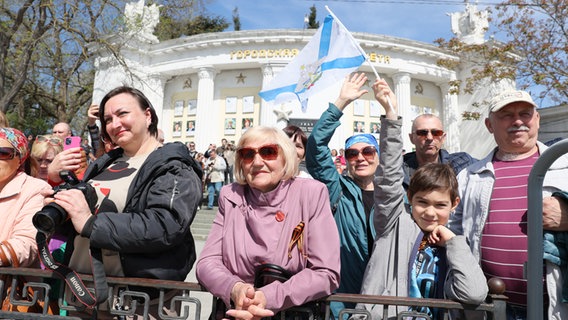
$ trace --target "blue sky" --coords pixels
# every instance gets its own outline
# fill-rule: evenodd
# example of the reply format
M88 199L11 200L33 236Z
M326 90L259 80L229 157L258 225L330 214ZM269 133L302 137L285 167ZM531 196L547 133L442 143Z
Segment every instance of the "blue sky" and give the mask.
M232 23L228 30L233 30L232 21L232 9L238 7L241 24L241 30L268 29L280 29L284 28L297 29L303 28L304 15L309 13L309 8L315 4L317 8L317 19L321 24L327 13L325 8L326 4L351 32L364 32L394 36L431 43L438 38L448 39L452 36L449 17L447 13L463 11L466 6L462 0L347 0L323 1L293 0L212 0L206 9L209 13L226 17ZM479 5L480 10L483 5Z

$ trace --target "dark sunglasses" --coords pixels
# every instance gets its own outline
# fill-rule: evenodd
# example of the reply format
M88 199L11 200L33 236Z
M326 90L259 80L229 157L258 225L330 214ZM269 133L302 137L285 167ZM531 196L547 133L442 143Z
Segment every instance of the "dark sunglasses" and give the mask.
M257 152L263 160L273 160L277 159L279 151L279 146L276 144L272 144L270 145L265 145L258 148L249 148L247 147L237 149L238 155L239 155L243 162L248 163L252 162L254 159Z
M15 149L11 147L0 147L0 160L10 160L14 158L18 153L17 153L16 149Z
M52 145L62 145L62 140L58 138L50 138L43 135L39 135L36 137L36 141L41 142L47 142L51 144Z
M415 133L417 136L421 136L424 137L428 136L428 133L431 133L433 137L440 137L444 135L444 131L443 130L435 129L427 130L429 129L423 129L421 130L416 130Z
M372 146L367 146L360 150L351 148L345 150L345 158L350 161L357 159L360 153L362 154L364 158L368 161L373 159L375 155L376 151L376 148Z

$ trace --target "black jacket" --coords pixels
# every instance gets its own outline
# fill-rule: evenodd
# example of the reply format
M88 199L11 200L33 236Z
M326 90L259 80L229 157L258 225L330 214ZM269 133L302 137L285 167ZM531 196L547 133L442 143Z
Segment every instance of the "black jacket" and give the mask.
M478 160L472 157L468 153L464 152L458 152L450 154L444 149L440 149L439 154L439 158L441 163L446 164L446 163L451 165L456 175L463 169L470 165ZM415 152L409 152L404 155L403 160L403 164L404 178L403 185L406 190L410 184L410 179L414 173L419 167L417 157Z
M91 247L113 250L119 252L125 277L137 277L184 281L196 259L195 244L190 228L202 196L200 169L194 159L190 157L187 147L180 143L169 143L151 153L138 171L128 190L124 212L100 212L90 218L84 227L81 236L89 238ZM104 170L123 154L123 150L119 148L104 155L91 164L85 173L84 181L88 181ZM73 243L72 238L67 245Z

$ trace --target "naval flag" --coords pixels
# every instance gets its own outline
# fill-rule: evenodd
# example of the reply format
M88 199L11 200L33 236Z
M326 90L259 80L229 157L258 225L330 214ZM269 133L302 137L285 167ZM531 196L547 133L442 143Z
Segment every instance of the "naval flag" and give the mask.
M345 76L354 71L365 61L365 55L346 28L330 14L325 19L323 24L309 42L291 62L272 80L270 84L259 93L260 97L266 101L283 102L290 99L290 94L295 95L302 105L302 110L306 111L307 100L310 96L338 82L342 82Z

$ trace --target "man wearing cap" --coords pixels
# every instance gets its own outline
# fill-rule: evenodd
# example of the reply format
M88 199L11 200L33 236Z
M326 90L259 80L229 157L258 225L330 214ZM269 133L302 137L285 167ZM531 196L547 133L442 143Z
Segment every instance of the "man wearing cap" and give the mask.
M308 139L306 150L306 165L312 177L326 184L330 197L332 211L339 231L341 247L340 251L341 267L339 293L360 293L363 275L371 253L375 235L373 220L373 182L374 174L379 162L378 153L379 147L375 137L370 134L357 134L347 139L345 145L345 156L347 164L348 176L341 175L336 168L328 145L335 130L340 124L340 119L346 106L368 91L360 89L368 79L362 72L346 78L335 104L331 104L315 125ZM331 308L336 319L340 310L347 307L355 306L332 301ZM376 96L381 104L387 104L386 96L393 93L389 90L381 90ZM389 88L384 81L384 87Z
M410 141L415 145L415 152L409 152L404 155L403 165L404 177L403 185L407 189L411 177L418 168L428 163L447 163L451 165L457 175L463 169L477 160L465 152L450 153L441 147L446 139L446 133L444 132L441 120L436 115L430 114L424 114L416 117L412 123L412 130L409 134Z
M523 275L523 265L527 260L527 190L528 176L536 160L548 148L537 140L540 117L536 109L536 105L528 93L523 91L510 90L497 95L490 102L488 116L485 120L486 127L493 136L498 146L483 159L473 164L458 174L458 179L461 201L454 214L450 217L449 226L455 233L465 235L474 254L479 260L487 278L498 277L504 280L506 285L506 294L509 298L507 307L508 319L526 319L527 283ZM568 204L558 191L568 189L568 156L561 156L550 168L544 179L543 186L543 226L545 230L558 231L568 231ZM549 306L548 319L568 319L568 305L562 302L562 275L559 267L546 260L546 287L548 292L544 299Z

